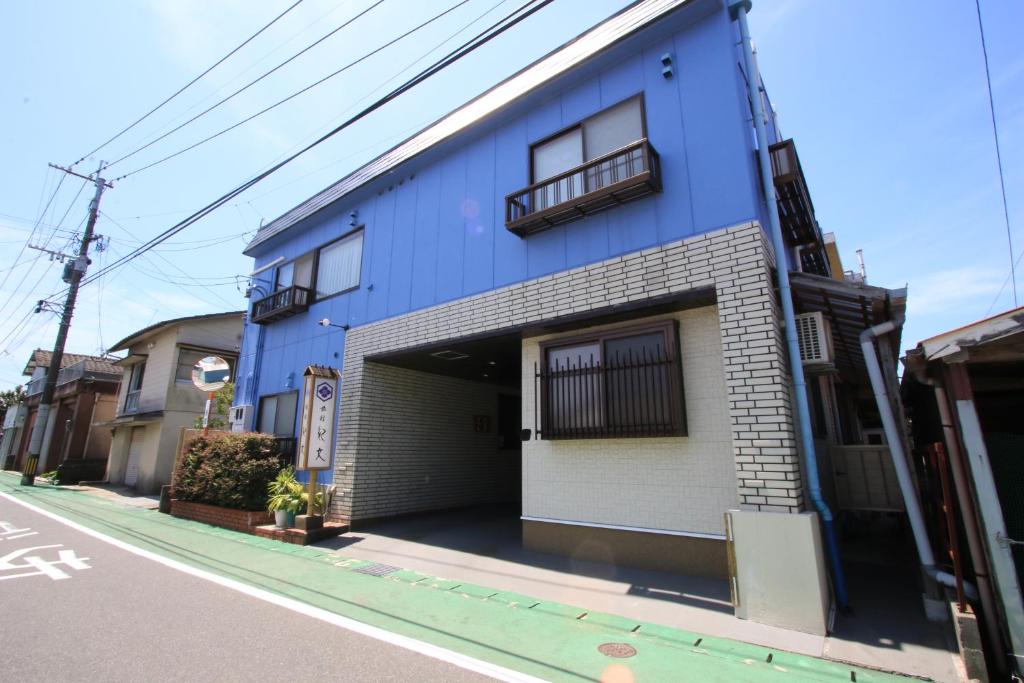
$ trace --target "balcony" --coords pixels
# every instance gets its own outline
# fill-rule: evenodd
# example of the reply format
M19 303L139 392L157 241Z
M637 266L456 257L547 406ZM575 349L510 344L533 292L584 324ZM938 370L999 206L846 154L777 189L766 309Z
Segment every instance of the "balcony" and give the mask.
M312 296L312 291L308 288L298 286L284 287L268 296L258 300L253 304L251 322L258 324L268 324L291 316L307 310Z
M816 219L813 205L793 140L786 140L770 146L769 150L779 215L783 234L787 245L798 248L802 271L826 276L830 276L829 267L824 252L824 242Z
M659 161L657 153L645 138L506 196L506 229L521 237L648 195L661 189Z
M43 386L45 382L45 376L40 378L29 381L26 385L25 395L28 397L40 394L43 390Z

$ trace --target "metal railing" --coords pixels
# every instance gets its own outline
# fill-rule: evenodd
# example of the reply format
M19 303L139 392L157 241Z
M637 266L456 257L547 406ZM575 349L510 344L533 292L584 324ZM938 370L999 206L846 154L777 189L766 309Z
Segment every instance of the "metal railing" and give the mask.
M127 392L123 413L134 413L138 411L140 402L141 389Z
M61 386L87 377L87 360L82 360L61 369L58 374L56 385ZM32 396L42 392L45 382L45 376L26 383L26 396ZM88 377L101 380L118 381L120 377L120 373L98 372L88 372Z
M309 288L298 286L292 286L278 290L268 296L254 302L252 310L252 322L259 324L267 323L287 317L306 310L312 297L312 292Z
M30 396L36 395L42 393L43 387L45 383L45 377L41 377L30 381L26 384L25 395Z
M648 194L660 189L658 155L645 138L534 184L506 196L506 225L512 231L525 234L540 228L575 219Z
M539 425L534 424L540 438L549 440L624 437L646 437L680 435L684 433L680 367L676 358L644 351L601 361L581 358L546 370L535 368L535 406L539 406Z

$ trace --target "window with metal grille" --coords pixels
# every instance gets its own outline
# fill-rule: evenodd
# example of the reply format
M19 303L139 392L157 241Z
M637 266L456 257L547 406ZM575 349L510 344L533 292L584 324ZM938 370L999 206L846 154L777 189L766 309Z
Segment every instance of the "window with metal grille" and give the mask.
M660 323L542 344L542 366L535 370L535 396L539 411L539 434L542 439L573 439L686 435L682 375L679 360L677 325L673 320Z

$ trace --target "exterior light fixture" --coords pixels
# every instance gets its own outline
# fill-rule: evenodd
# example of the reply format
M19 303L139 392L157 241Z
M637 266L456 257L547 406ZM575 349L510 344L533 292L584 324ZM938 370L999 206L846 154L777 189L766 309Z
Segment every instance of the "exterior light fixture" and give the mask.
M316 322L317 324L323 327L335 327L346 331L350 329L348 324L338 324L332 323L328 318L324 318Z
M663 67L662 70L662 74L665 79L669 79L673 77L674 71L672 64L673 60L671 53L663 53L660 58Z

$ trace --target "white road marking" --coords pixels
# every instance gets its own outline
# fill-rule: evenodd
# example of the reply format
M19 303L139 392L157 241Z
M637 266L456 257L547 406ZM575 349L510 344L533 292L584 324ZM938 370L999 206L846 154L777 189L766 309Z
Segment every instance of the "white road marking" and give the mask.
M132 545L82 525L0 491L1 497L35 512L116 547L182 572L211 582L261 600L383 642L457 666L461 668L512 683L544 683L541 679L421 641L348 618L294 599L282 596L203 570Z

